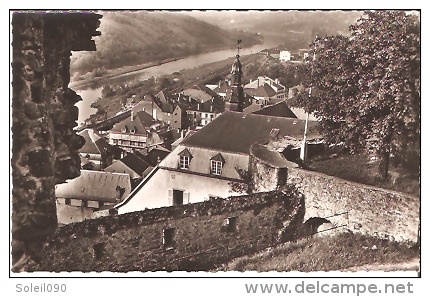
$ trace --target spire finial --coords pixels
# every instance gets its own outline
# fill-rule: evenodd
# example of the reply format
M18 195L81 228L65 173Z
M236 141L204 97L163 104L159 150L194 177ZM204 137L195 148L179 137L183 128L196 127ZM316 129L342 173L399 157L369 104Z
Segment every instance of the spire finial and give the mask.
M237 56L239 56L240 44L242 40L240 39L238 39L237 42Z

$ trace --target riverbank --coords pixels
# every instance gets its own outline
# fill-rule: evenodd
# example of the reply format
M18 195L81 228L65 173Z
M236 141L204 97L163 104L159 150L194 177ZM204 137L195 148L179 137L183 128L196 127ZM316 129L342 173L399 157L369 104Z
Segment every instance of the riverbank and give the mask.
M134 96L137 101L143 98L146 94L150 93L155 94L163 89L173 93L178 92L188 87L198 84L206 84L215 82L229 74L233 62L235 58L231 57L220 61L204 64L193 68L172 72L174 73L159 76L157 80L152 78L147 80L139 81L134 80L130 78L119 85L122 86L115 88L111 85L111 94L108 96L103 96L90 106L98 110L97 114L92 116L92 120L99 120L103 117L109 117L114 115L120 111L123 103L126 99ZM257 63L263 56L256 54L242 56L241 59L243 68L248 64L253 63ZM165 81L163 85L159 85L161 80Z
M107 73L103 75L97 77L93 77L89 79L80 80L71 82L69 85L70 89L79 90L90 88L95 88L99 87L108 82L108 80L114 79L121 76L128 74L132 74L134 72L141 71L148 68L183 59L185 57L178 57L176 58L172 58L166 59L159 61L150 62L138 65L130 66L126 66L116 69L111 70L107 70Z

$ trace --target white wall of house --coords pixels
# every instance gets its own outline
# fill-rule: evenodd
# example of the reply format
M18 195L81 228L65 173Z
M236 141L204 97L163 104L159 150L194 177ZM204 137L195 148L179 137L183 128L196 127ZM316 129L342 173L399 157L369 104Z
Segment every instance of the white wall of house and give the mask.
M90 219L93 212L93 210L89 208L67 205L60 203L57 200L57 220L59 224L69 224L75 222L80 222L86 219Z
M129 201L118 207L118 214L122 214L142 210L146 208L156 208L170 206L174 204L171 198L172 190L179 190L185 193L183 201L184 204L191 203L201 202L209 199L209 196L220 197L225 198L231 196L242 195L239 193L230 192L231 188L229 181L211 177L202 176L159 168L157 171Z
M279 59L282 61L290 61L291 59L291 53L288 51L284 51L286 50L282 51L281 50Z

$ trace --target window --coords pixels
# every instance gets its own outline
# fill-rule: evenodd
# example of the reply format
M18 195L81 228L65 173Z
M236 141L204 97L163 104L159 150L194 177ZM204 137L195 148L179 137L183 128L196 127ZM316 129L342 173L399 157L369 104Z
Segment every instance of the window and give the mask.
M173 190L173 205L182 205L184 202L184 191L178 190Z
M217 161L211 160L211 173L217 175L221 175L222 163L221 161Z
M178 168L181 169L189 169L190 162L192 158L192 156L188 149L186 148L178 154L180 158L179 157L179 161Z
M224 220L223 224L222 225L222 231L228 232L231 233L235 232L237 229L237 216L233 217L230 217Z
M71 205L71 199L69 198L65 198L65 205Z
M163 246L166 248L173 248L174 242L174 238L175 228L165 228L167 229L163 229Z
M181 156L180 159L180 169L189 169L190 158L186 156Z
M218 154L211 158L211 160L210 173L216 175L221 175L222 171L222 168L225 163L225 161L221 154L219 152Z

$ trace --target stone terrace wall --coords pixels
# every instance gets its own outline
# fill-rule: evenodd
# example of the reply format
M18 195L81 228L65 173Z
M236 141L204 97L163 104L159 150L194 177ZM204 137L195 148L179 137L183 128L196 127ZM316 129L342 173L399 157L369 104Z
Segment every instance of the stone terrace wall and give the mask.
M68 88L70 77L69 69L71 50L95 50L95 44L91 37L100 34L96 30L100 23L101 15L74 13L63 14L59 13L23 13L15 12L12 17L13 37L12 86L13 90L12 107L12 158L11 162L13 187L12 194L12 261L14 265L20 258L22 267L28 258L37 259L45 237L53 233L57 226L55 198L55 184L78 176L80 167L78 149L84 144L84 140L73 131L78 117L78 108L73 105L81 99L76 93ZM22 269L15 267L15 271Z
M199 203L154 209L120 215L110 216L68 225L59 229L46 246L42 263L38 270L49 271L130 271L185 270L206 270L214 267L214 264L227 261L232 258L260 250L286 240L294 235L299 225L303 223L303 197L295 192L287 190L291 192L270 192L224 199L217 199ZM173 246L163 246L163 230L167 228L175 228ZM235 230L229 230L225 221L230 217L236 217Z
M348 211L347 221L349 229L355 232L364 233L394 239L398 241L408 241L417 242L418 238L420 201L418 197L415 197L405 194L351 182L327 175L295 168L291 168L289 171L288 181L296 185L305 197L305 207L306 211L304 220L314 217L327 217L337 213ZM335 218L328 218L333 222L333 220L336 226Z

